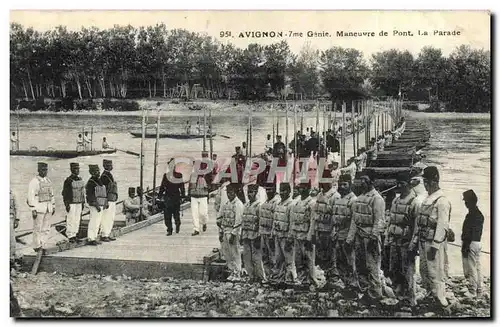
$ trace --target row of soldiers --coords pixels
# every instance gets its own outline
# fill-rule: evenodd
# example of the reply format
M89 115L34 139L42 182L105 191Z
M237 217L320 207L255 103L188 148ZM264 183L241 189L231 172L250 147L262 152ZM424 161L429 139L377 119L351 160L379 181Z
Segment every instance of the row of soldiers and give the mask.
M116 239L110 235L114 222L116 210L116 202L118 198L117 184L112 174L113 165L111 160L103 159L104 170L101 175L99 165L89 164L90 179L86 182L79 176L80 170L80 163L70 163L71 175L64 180L62 195L66 211L66 235L70 242L77 242L77 236L80 226L82 211L87 202L90 214L87 237L89 245L98 245L97 237L100 229L100 240L104 242L114 241ZM31 180L28 190L27 203L31 210L33 221L33 248L37 252L45 248L51 225L51 218L55 213L55 198L52 181L47 177L48 169L48 163L38 162L38 175Z
M248 201L244 204L236 195L239 186L226 181L219 190L216 200L218 214L217 221L220 231L221 253L225 259L230 273L228 281L241 281L242 261L251 281L266 283L285 283L293 285L311 285L322 287L316 264L325 272L329 282L364 293L363 299L369 303L374 303L388 295L384 276L391 279L394 290L412 305L416 305L415 284L415 257L420 254L420 273L423 287L443 306L447 305L445 294L445 272L446 246L449 236L448 224L451 206L439 188L439 173L436 167L430 166L419 173L415 172L398 180L400 195L393 200L387 215L384 197L374 188L373 182L367 174L360 177L361 194L357 197L352 190L352 179L349 173L341 175L336 188L329 183L320 183L320 193L313 199L309 182L296 185L292 196L290 184L280 183L278 195L273 188L267 188L267 200L263 201L257 197L260 186L256 184L248 185ZM428 193L427 197L418 196L414 188L422 181ZM389 265L382 271L382 256L389 257ZM219 200L227 195L227 201Z

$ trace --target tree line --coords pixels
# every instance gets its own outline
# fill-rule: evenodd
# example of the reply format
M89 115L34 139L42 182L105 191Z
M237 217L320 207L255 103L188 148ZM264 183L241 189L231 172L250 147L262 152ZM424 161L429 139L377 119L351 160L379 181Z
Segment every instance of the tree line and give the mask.
M291 51L286 40L269 45L251 44L244 49L220 42L210 36L181 29L168 30L165 24L144 27L118 26L108 29L91 27L72 32L61 26L43 33L13 22L10 27L10 76L11 98L34 100L42 97L87 99L100 98L118 98L125 99L150 97L264 100L271 98L287 99L352 98L371 96L401 97L411 101L425 101L434 105L436 109L444 105L447 110L460 111L489 112L491 107L491 83L490 52L465 45L459 46L447 58L438 47L424 47L416 57L408 51L393 49L376 53L366 61L362 52L356 49L335 46L321 52L306 43L297 54Z

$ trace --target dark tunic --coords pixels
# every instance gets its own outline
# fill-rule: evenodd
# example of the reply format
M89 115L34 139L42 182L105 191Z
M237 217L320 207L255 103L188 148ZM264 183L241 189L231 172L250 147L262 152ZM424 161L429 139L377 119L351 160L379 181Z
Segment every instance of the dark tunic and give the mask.
M161 184L159 193L159 197L164 196L165 204L166 206L171 205L180 205L181 200L185 195L185 187L183 182L179 183L174 183L167 178L167 174L164 174ZM178 172L174 171L173 177L178 179L182 179L182 174Z
M71 174L64 182L62 191L63 201L65 205L66 206L72 203L73 201L73 197L72 182L82 180L82 177Z
M103 185L99 177L95 178L91 177L87 183L86 186L86 194L87 202L90 206L99 207L98 203L97 202L97 198L95 192L96 182L98 186L102 186Z
M482 234L484 221L484 216L476 206L475 208L470 210L465 219L463 223L462 234L461 238L462 242L464 248L468 248L471 242L475 241L480 243Z

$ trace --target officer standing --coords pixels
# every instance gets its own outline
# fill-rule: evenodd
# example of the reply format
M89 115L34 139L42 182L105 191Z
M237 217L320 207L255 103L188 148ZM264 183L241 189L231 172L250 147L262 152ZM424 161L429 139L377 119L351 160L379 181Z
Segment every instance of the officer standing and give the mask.
M315 202L310 195L310 183L300 183L298 187L300 195L300 200L290 209L290 223L291 235L294 239L295 259L295 263L294 268L298 270L299 280L307 284L313 283L318 287L318 283L315 277L315 224L312 208L314 206Z
M231 273L227 280L230 281L240 281L241 277L241 258L240 247L241 225L244 206L240 199L236 195L237 184L232 183L227 186L227 193L228 201L222 208L222 214L217 224L221 226L222 232L222 253L226 260L227 266Z
M344 174L339 177L338 191L341 198L334 200L332 212L333 226L331 235L334 248L338 276L343 285L358 286L357 281L357 275L355 267L355 259L353 247L348 245L346 241L351 226L352 216L352 206L357 198L351 189L351 183L352 183L350 174Z
M362 193L353 204L352 209L352 222L346 242L349 245L355 242L356 259L356 269L358 274L360 285L362 290L367 289L368 291L362 299L367 302L371 302L382 298L382 288L380 272L381 270L381 234L383 233L385 210L385 203L383 198L374 187L372 181L367 175L360 176Z
M70 242L76 242L76 236L79 231L81 216L85 201L85 183L79 175L80 167L78 163L70 163L71 175L64 181L62 193L63 200L67 214L66 217L66 235Z
M89 167L90 178L86 185L86 194L87 202L89 206L90 214L87 237L88 239L87 245L97 245L98 243L96 239L97 237L102 218L102 211L108 207L108 196L106 191L106 187L102 184L100 177L99 165L90 164Z
M48 167L47 163L39 162L38 165L38 175L32 179L29 185L28 196L28 204L32 212L33 222L33 247L36 252L40 251L45 246L50 230L50 217L55 214L55 200L52 183L48 177L47 178Z
M440 175L436 166L428 166L424 170L422 175L425 189L427 190L428 195L422 203L418 220L417 233L419 241L420 267L420 273L422 280L422 287L426 289L433 297L437 299L439 304L444 307L448 305L445 295L445 285L446 279L445 262L447 239L447 235L451 210L451 204L444 195L439 186Z
M411 243L415 228L421 203L423 199L417 195L410 184L412 176L406 174L399 177L397 185L400 195L393 200L391 205L389 225L385 242L389 247L389 270L387 275L391 278L396 294L409 295L409 299L412 306L416 305L415 282L414 278L415 270L415 256L414 252L416 249Z
M172 223L172 215L175 222L176 229L176 233L179 233L181 224L180 217L180 207L182 199L185 197L185 188L183 182L177 183L172 182L167 178L167 174L164 174L162 180L158 197L162 197L164 194L164 222L167 228L167 236L172 235L173 228ZM182 174L174 169L176 168L172 166L173 172L173 176L175 179L182 180ZM175 159L173 158L169 161L169 164Z
M114 223L116 212L116 203L118 196L117 184L111 172L113 169L113 165L111 160L104 159L103 162L104 171L103 172L100 179L102 183L106 188L108 203L107 207L105 207L102 213L101 232L101 241L106 242L117 240L115 238L110 236Z
M468 283L468 291L466 294L467 297L480 297L482 293L482 279L480 259L481 247L481 238L483 230L484 219L483 215L477 206L478 198L473 190L468 190L463 193L463 199L468 210L468 212L463 223L462 234L462 258L464 275Z
M294 204L294 201L291 196L291 188L289 183L282 183L279 185L281 202L276 205L273 222L273 232L275 243L275 275L273 280L293 284L298 284L297 275L295 267L295 260L294 241L291 234L290 221L290 211Z
M260 208L261 204L256 199L258 188L258 184L248 185L248 201L244 206L244 211L242 217L241 237L243 248L243 263L248 274L250 283L257 282L265 282L266 280L262 258L262 247L261 238L259 234L259 226Z

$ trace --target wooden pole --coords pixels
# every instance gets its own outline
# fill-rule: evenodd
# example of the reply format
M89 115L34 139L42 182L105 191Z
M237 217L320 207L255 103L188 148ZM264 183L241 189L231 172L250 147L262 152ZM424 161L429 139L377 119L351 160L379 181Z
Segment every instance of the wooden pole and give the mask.
M294 158L298 157L297 156L298 146L298 142L297 123L297 105L295 105L293 106L294 110L294 147ZM295 164L295 159L294 161L294 166Z
M303 126L304 120L304 109L305 108L301 107L301 116L300 129L302 134L306 134L304 132Z
M317 134L318 140L319 142L319 136L320 136L318 132L319 128L319 101L317 101L316 104L316 125L315 129Z
M142 110L142 127L141 146L141 150L140 171L140 189L143 190L143 180L144 160L144 148L145 128L145 121L146 117L144 107ZM140 219L142 218L143 198L144 197L140 196Z
M276 128L276 132L278 136L279 134L279 121L280 117L279 112L280 111L276 110L277 117Z
M360 130L359 123L361 120L361 101L356 101L356 114L357 112L356 121L356 149L359 149L359 141L360 135L359 137Z
M93 148L93 126L91 126L91 142L90 149L92 152Z
M271 105L272 121L272 142L274 147L275 141L275 132L276 134L275 127L275 113L273 105Z
M354 123L354 117L355 105L355 101L353 100L351 104L351 129L353 141L353 155L355 158L356 154L356 140L355 129L356 127Z
M285 147L287 150L289 146L288 141L288 131L289 133L288 124L288 104L285 98L285 105L286 113L285 118L286 116L285 127Z
M206 109L204 106L203 111L204 116L203 133L204 131L203 138L203 151L206 151L206 127L207 123L206 118Z
M252 156L252 150L253 128L253 119L252 112L250 109L250 125L249 140L249 144L247 145L249 149L249 154L251 158Z
M333 126L334 134L336 138L336 134L337 130L335 130L336 118L337 104L335 101L333 106L334 106Z
M153 193L152 200L153 206L156 202L156 191L155 193L156 187L156 176L158 160L158 148L160 129L160 119L161 109L158 109L158 114L157 118L156 131L155 150L154 155L154 161L153 182Z
M342 133L341 137L342 141L341 152L341 166L344 167L345 165L345 143L346 117L346 104L347 103L343 102L342 107Z
M19 118L19 114L17 111L17 139L16 150L20 151L19 150L20 148L20 144L19 140L20 138L19 134L19 131L20 127L19 129L20 122Z
M327 107L326 103L323 107L323 132L322 130L323 138L323 147L324 151L323 156L324 154L325 158L327 157L326 144L327 130L326 125L327 123L326 118L327 120L326 105Z
M213 155L213 139L212 134L213 136L212 126L212 122L211 107L209 110L209 125L210 137L209 141L210 151L210 159L212 159Z

